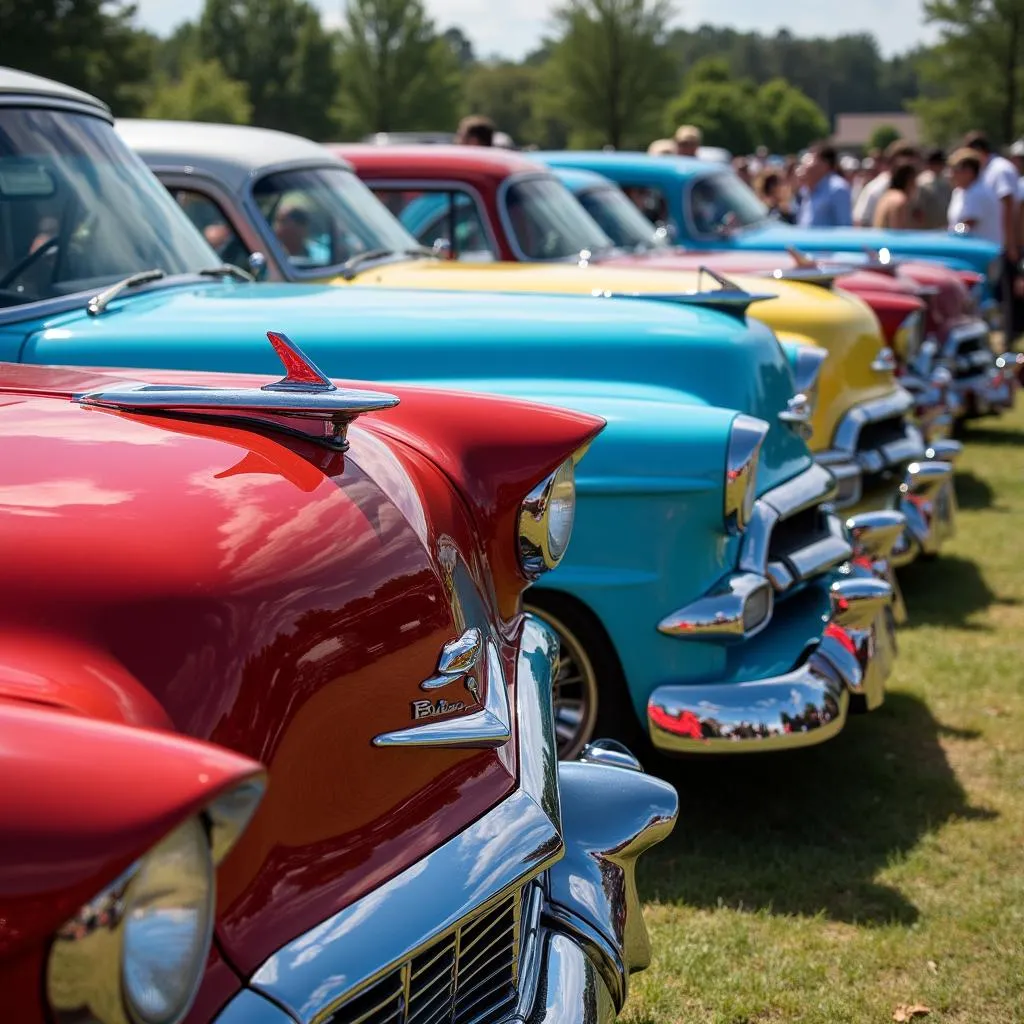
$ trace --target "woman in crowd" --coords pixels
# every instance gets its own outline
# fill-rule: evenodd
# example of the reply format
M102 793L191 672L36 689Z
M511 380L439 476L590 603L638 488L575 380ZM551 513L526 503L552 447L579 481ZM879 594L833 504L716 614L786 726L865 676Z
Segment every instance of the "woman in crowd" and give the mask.
M898 164L891 173L889 187L879 199L874 211L873 226L877 228L908 229L913 226L912 213L912 206L917 190L917 171L914 165L908 162Z
M768 209L770 218L793 224L796 220L789 207L781 174L774 170L769 170L762 173L757 183L757 191L762 201Z

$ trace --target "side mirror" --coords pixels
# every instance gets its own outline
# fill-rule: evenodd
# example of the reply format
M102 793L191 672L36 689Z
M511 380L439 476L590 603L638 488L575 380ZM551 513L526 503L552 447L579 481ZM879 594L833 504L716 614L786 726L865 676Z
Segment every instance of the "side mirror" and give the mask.
M264 279L267 271L267 261L265 256L260 250L249 254L248 261L249 270L255 280L259 281Z
M678 241L679 233L678 229L674 223L668 222L660 224L659 229L663 236L669 243L674 244Z
M450 239L439 237L433 241L432 249L435 255L442 259L449 260L455 259Z

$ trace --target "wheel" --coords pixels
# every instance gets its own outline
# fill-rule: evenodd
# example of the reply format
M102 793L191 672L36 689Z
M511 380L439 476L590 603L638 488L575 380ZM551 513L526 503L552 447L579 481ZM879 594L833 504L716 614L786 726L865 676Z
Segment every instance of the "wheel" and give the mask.
M554 681L552 698L559 759L568 760L576 758L587 743L596 738L617 738L634 750L643 745L644 737L629 699L626 683L616 652L599 620L583 605L562 594L539 591L529 595L524 608L539 617L554 630L560 641L559 669Z

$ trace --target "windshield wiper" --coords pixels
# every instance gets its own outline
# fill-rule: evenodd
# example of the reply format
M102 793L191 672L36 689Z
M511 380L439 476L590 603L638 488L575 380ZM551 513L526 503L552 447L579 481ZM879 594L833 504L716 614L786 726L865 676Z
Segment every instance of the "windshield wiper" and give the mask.
M440 259L444 258L441 253L432 248L422 246L418 246L413 248L409 248L402 251L402 254L413 257Z
M347 259L340 267L340 271L343 276L347 278L354 276L355 272L359 266L366 262L396 254L396 251L388 248L378 248L376 249L371 249L355 254Z
M244 282L252 282L256 280L252 275L241 268L231 264L221 264L213 267L204 268L198 271L198 275L219 278L230 277L236 280Z
M119 281L90 299L86 307L88 315L97 316L104 312L109 303L126 290L163 278L167 275L163 269L155 268L131 275Z

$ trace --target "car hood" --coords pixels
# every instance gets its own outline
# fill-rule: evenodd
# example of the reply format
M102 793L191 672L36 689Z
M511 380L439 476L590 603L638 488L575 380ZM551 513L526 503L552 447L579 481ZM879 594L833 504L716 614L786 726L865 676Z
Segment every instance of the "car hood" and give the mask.
M726 244L739 249L782 249L793 246L810 255L825 255L833 253L847 253L866 254L867 250L888 249L892 255L933 259L986 273L988 266L999 254L998 246L980 239L956 236L944 232L906 231L889 231L882 229L842 227L807 228L781 223L772 223L733 234Z
M473 624L494 638L511 688L515 640L493 627L482 560L447 537L471 536L470 524L438 530L404 450L356 424L349 430L350 450L344 455L222 424L128 414L74 404L65 395L109 386L99 375L4 366L0 375L0 552L5 582L0 602L0 698L32 701L111 721L161 726L235 751L267 766L271 783L255 819L220 869L218 926L222 947L238 969L247 974L270 953L424 855L508 795L516 784L514 743L494 750L423 749L416 752L372 745L375 735L411 726L410 704L424 697L419 684L435 674L442 647Z
M510 393L530 398L520 382L533 379L549 399L552 380L572 381L577 395L593 380L596 399L614 381L676 387L680 400L731 409L764 419L772 427L762 451L759 491L773 487L806 468L810 457L805 443L778 419L794 390L788 363L774 336L761 325L716 312L671 302L540 296L525 302L517 295L397 291L375 288L224 283L159 289L121 301L100 318L74 313L49 323L26 340L21 356L26 362L106 366L138 366L271 373L278 368L263 335L269 328L289 334L328 376L374 380L400 378L406 381L517 380ZM600 401L587 403L591 412L600 413Z

